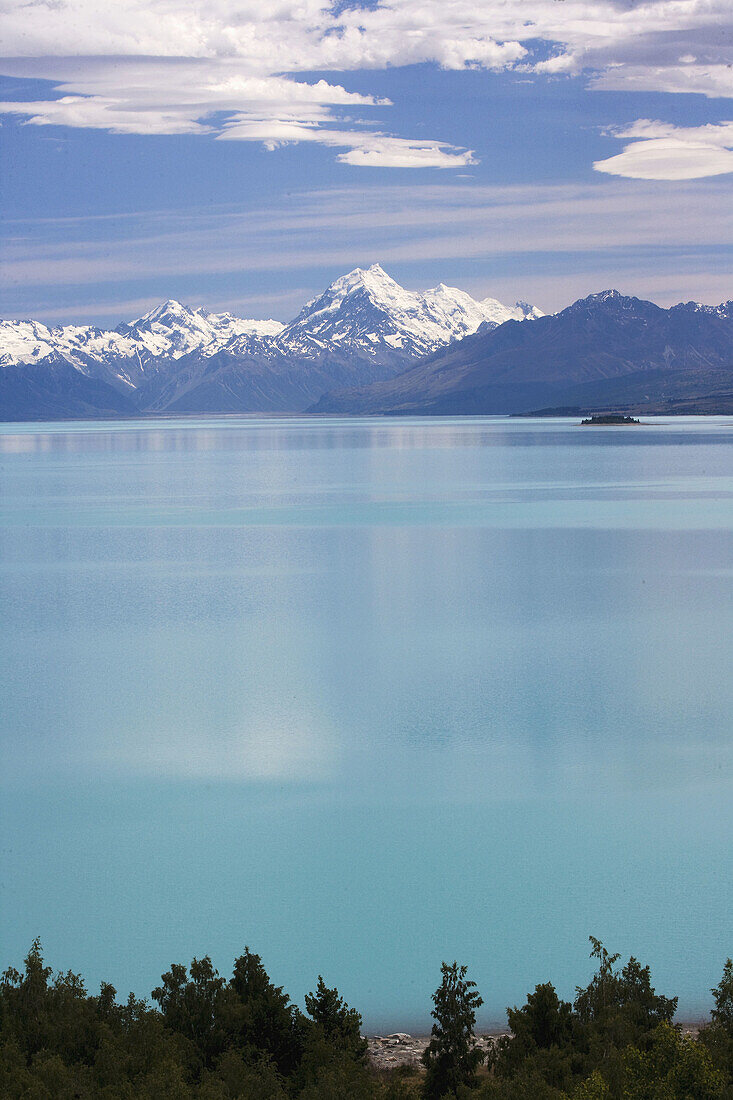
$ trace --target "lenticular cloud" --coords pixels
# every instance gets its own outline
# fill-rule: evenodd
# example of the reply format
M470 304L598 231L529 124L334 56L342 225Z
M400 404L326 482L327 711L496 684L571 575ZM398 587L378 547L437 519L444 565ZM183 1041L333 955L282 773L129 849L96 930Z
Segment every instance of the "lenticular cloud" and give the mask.
M31 124L104 129L115 133L215 135L229 140L260 141L270 150L290 142L312 142L336 149L337 160L355 166L447 168L475 164L473 151L451 145L444 134L416 139L383 131L386 100L351 92L336 81L298 79L297 73L367 70L431 63L446 69L520 70L526 77L559 78L587 73L592 88L697 92L709 96L733 95L721 29L729 19L727 0L651 0L640 6L608 0L507 0L477 5L473 0L385 0L368 9L355 4L343 9L324 0L273 0L264 12L260 0L215 0L205 8L192 0L123 0L101 7L93 0L70 0L62 5L29 5L23 0L10 0L0 18L0 33L10 59L2 67L7 74L53 80L61 94L42 101L2 103L0 111L21 115ZM726 151L680 149L678 137L670 148L639 146L596 164L597 170L643 178L688 178L728 171ZM346 115L356 107L368 117Z
M702 178L733 172L733 122L685 128L649 120L641 119L628 128L616 134L616 137L637 139L626 145L621 153L605 160L594 162L594 168L600 172L635 179L658 180L682 180Z

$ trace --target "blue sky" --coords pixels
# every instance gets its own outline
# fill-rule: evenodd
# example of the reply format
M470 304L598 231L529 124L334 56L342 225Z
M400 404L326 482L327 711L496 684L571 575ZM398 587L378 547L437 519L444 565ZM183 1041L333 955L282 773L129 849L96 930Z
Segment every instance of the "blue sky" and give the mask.
M309 0L272 0L265 15L256 0L216 0L206 8L189 0L119 0L113 5L90 0L11 0L0 20L7 58L0 64L3 236L0 314L56 322L91 320L103 326L136 316L163 298L285 320L338 273L377 261L411 289L448 281L480 296L530 300L549 311L579 296L611 286L667 304L690 297L713 303L731 297L730 263L733 155L731 29L724 0L388 0L360 5Z

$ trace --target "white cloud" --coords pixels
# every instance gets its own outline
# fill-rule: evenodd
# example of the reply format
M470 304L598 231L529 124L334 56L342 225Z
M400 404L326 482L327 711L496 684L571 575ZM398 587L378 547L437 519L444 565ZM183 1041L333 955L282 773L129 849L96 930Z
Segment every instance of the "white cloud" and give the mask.
M705 65L686 63L687 59L681 56L680 65L656 66L614 66L593 77L590 82L591 89L613 91L665 92L675 94L701 94L711 98L733 98L733 66L727 63Z
M0 102L0 113L25 115L28 123L34 125L58 125L79 128L91 128L104 129L114 133L143 134L166 134L207 133L211 129L192 118L186 116L185 112L160 108L154 111L136 111L126 107L118 101L102 97L64 96L54 101Z
M405 139L372 132L362 133L355 131L337 130L291 120L275 119L253 119L239 116L227 124L217 140L261 141L269 150L293 142L313 142L344 149L337 158L340 162L358 166L387 167L420 167L443 168L476 164L472 150L461 151L442 143Z
M443 168L472 165L477 163L472 151L453 151L453 147L438 144L434 142L392 138L382 135L368 135L366 141L356 142L352 140L350 149L337 155L340 162L363 167L394 167L403 168L410 167Z
M313 83L288 79L277 75L243 74L239 65L230 59L203 60L181 59L126 59L122 61L96 58L5 62L4 70L21 75L43 75L58 82L59 91L67 93L57 100L38 102L1 102L0 111L25 115L30 123L107 129L114 132L166 134L208 132L215 128L209 121L215 113L253 115L266 113L270 117L290 116L304 122L327 122L334 107L364 107L389 106L389 101L355 93L321 79Z
M697 144L702 143L725 148L733 145L733 121L728 121L696 127L679 127L658 120L640 119L630 125L614 132L616 137L623 139L637 138L646 140L672 138Z
M197 0L116 0L115 4L99 4L98 0L67 0L62 4L8 0L0 24L8 55L37 56L106 55L216 58L235 57L244 62L248 71L268 72L360 69L433 61L447 68L504 68L526 56L531 44L538 40L562 46L581 66L592 56L594 69L643 48L653 55L676 37L687 43L674 52L687 55L697 38L729 21L728 0L558 0L412 0L384 0L369 9L353 6L336 14L331 0L240 0L212 0L204 6ZM716 36L708 35L708 47Z
M733 72L726 63L723 29L730 17L728 0L488 0L384 0L369 8L351 7L338 13L331 0L212 0L118 0L112 5L93 0L8 0L0 17L0 33L10 60L2 67L6 73L57 80L62 94L61 100L0 105L36 124L102 128L121 133L168 134L220 132L221 113L232 123L221 136L248 141L258 126L270 148L285 140L316 142L339 149L338 159L352 165L445 168L473 163L471 153L434 139L416 141L382 132L382 125L365 135L363 126L343 117L342 109L357 105L371 109L389 105L325 80L309 84L295 74L310 71L340 72L429 63L448 69L522 70L529 74L560 75L588 72L593 87L696 92L710 96L733 95Z
M694 127L678 127L658 121L641 119L614 135L621 139L638 139L626 145L620 154L594 163L594 168L600 172L634 179L675 181L703 178L733 172L733 121Z
M350 130L336 124L333 107L388 107L391 101L346 91L342 86L322 80L310 83L269 75L244 76L232 60L152 62L149 58L127 61L124 92L114 92L120 82L119 63L95 58L87 64L64 59L47 63L43 69L62 81L60 89L69 93L54 101L0 102L0 112L24 115L28 124L105 129L115 133L160 134L215 134L222 140L258 141L271 150L291 142L312 142L340 149L337 159L343 163L364 166L450 168L476 163L471 151L457 149L444 142L406 139L368 130L352 120ZM212 120L216 112L225 112L229 119L215 125Z

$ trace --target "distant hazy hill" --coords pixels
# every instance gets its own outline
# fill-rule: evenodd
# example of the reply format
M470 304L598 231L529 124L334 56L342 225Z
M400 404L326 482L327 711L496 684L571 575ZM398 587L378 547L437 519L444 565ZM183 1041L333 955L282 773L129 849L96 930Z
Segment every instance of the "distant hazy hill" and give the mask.
M8 419L143 412L303 411L328 390L391 378L419 359L482 328L494 328L506 321L540 318L540 310L520 302L510 308L491 298L479 302L463 291L443 285L423 292L408 292L376 265L366 270L357 269L333 282L322 294L306 304L296 318L287 325L272 320L258 321L189 308L171 299L142 317L111 330L79 325L49 328L37 321L0 321L0 419Z
M713 308L691 302L664 309L649 302L607 291L579 300L558 314L539 318L530 325L509 321L489 331L483 330L418 362L394 379L366 387L325 395L312 409L319 412L458 414L519 412L546 407L659 406L675 401L707 400L706 411L714 411L715 401L708 396L726 392L729 403L733 384L733 301Z

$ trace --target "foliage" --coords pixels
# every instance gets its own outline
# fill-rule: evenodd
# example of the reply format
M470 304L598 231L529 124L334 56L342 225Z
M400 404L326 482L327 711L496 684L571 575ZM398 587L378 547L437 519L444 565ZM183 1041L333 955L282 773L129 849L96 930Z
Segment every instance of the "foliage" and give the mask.
M662 1023L672 1024L678 1000L657 994L652 986L649 966L643 966L632 956L622 969L617 966L620 956L616 954L611 955L598 939L590 937L592 946L591 957L598 959L598 969L586 988L576 988L574 1037L573 1042L575 1058L574 1071L584 1078L596 1070L600 1071L609 1085L613 1097L620 1096L623 1088L624 1070L621 1052L631 1044L644 1051L652 1033Z
M722 978L718 986L710 990L714 999L715 1007L711 1012L711 1019L714 1025L724 1028L733 1037L733 960L729 957L725 964Z
M586 988L577 987L574 1005L561 1001L550 983L538 985L522 1007L506 1010L511 1034L499 1041L490 1061L496 1078L523 1083L528 1096L540 1088L556 1090L568 1095L621 1097L624 1086L624 1066L622 1053L631 1043L644 1050L649 1037L660 1024L672 1021L678 1000L659 995L652 988L649 967L643 967L632 956L624 967L619 967L620 956L609 952L599 939L591 937L591 958L598 959L598 968Z
M498 1077L513 1077L521 1070L531 1073L551 1088L562 1089L572 1080L572 1046L573 1028L572 1005L559 999L552 984L546 983L536 987L534 992L529 994L525 1005L521 1008L508 1008L507 1016L512 1035L500 1039L491 1061Z
M151 994L158 1011L131 995L126 1004L117 1004L115 988L104 983L97 998L88 995L78 974L54 974L43 960L40 943L36 939L27 955L23 972L8 968L0 983L0 1096L5 1100L63 1100L78 1097L113 1100L286 1100L291 1096L373 1097L383 1092L364 1065L367 1044L360 1037L361 1017L321 981L307 1002L314 1019L308 1020L270 980L260 958L248 949L235 962L231 980L220 977L208 956L193 960L189 967L174 962Z
M594 1070L590 1076L580 1083L572 1094L572 1100L607 1100L610 1096L610 1092L608 1084L602 1075L598 1070Z
M431 1039L423 1055L426 1072L423 1095L429 1100L456 1095L460 1086L472 1086L475 1081L477 1068L483 1060L483 1052L476 1047L474 1036L476 1011L483 1003L474 982L466 978L467 967L443 962L441 967L442 981L433 996L434 1008L431 1013L436 1022L432 1026Z
M525 1065L512 1078L491 1077L484 1081L478 1090L478 1096L483 1100L529 1100L530 1096L534 1100L567 1100L567 1093L548 1084L537 1070L530 1065Z
M730 958L726 961L720 983L711 990L715 1006L711 1013L711 1023L700 1032L700 1040L708 1051L715 1066L719 1068L727 1078L731 1097L733 1097L733 962Z
M711 1057L703 1044L688 1037L681 1037L678 1031L668 1023L661 1023L652 1035L645 1052L629 1046L624 1056L625 1079L624 1100L723 1100L726 1093L726 1082L724 1074L713 1066Z
M229 989L231 996L228 1003L230 1035L250 1058L263 1054L272 1060L280 1073L287 1076L294 1072L302 1059L305 1042L306 1023L302 1015L283 990L272 983L262 963L260 956L252 953L247 946L243 955L236 959Z
M366 1056L368 1045L361 1035L362 1020L358 1012L347 1005L339 995L337 989L326 987L323 978L319 974L316 993L306 994L305 999L306 1010L327 1041L336 1049L362 1063Z
M171 1030L184 1036L194 1045L205 1067L210 1068L216 1058L225 1049L225 1036L221 1018L225 981L212 966L211 959L207 956L200 960L193 958L188 975L185 965L173 964L170 970L162 975L161 985L152 991L152 999L158 1002L164 1022Z
M684 1036L672 1024L677 1000L655 993L648 968L632 957L625 966L597 940L592 938L592 956L599 965L588 986L577 989L574 1005L560 999L550 982L536 986L522 1006L506 1010L511 1033L496 1044L487 1071L480 1071L482 1055L474 1040L476 1012L483 1002L464 965L442 963L440 985L433 997L434 1024L422 1071L375 1071L368 1062L359 1013L319 976L315 991L305 997L306 1017L270 979L259 957L247 948L235 962L230 980L219 975L208 956L166 970L152 995L157 1008L132 996L120 1004L114 987L104 982L96 996L88 993L81 977L71 971L55 973L44 962L40 942L35 939L20 971L11 967L0 977L0 1097L4 1100L418 1100L472 1100L733 1100L733 962L728 958L719 984L712 990L714 1005L709 1023L697 1037Z
M672 1022L677 1006L677 999L656 994L651 985L649 966L642 967L633 956L622 970L615 968L619 954L610 955L602 943L591 935L592 950L590 956L599 959L599 966L588 987L576 989L575 1009L581 1022L602 1034L604 1038L619 1045L627 1035L636 1036L643 1032L652 1030L663 1022Z

